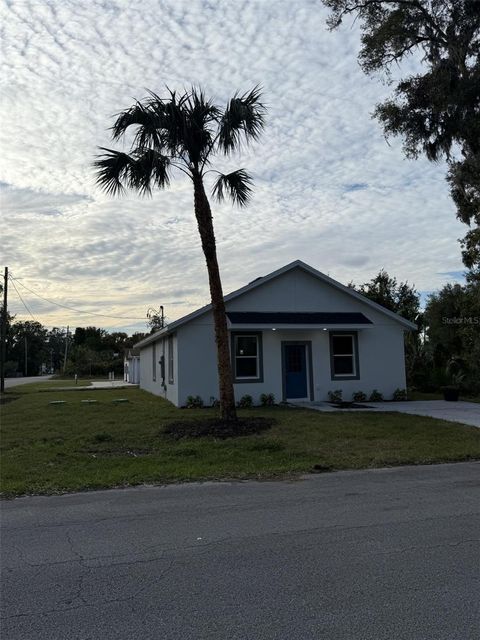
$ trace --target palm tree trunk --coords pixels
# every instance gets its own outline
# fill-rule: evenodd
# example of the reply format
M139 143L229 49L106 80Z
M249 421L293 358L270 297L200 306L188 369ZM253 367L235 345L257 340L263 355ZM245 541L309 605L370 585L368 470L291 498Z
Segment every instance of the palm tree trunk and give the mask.
M217 361L219 381L221 416L224 421L229 422L236 421L237 417L236 413L229 345L229 339L225 307L219 269L216 252L216 247L211 210L204 188L202 176L198 173L193 175L194 189L194 203L195 213L207 266L217 348Z

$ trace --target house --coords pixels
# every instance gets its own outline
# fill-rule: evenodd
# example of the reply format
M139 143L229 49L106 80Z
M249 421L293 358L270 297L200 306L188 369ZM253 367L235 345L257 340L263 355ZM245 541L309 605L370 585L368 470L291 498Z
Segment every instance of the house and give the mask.
M130 348L124 350L124 381L130 383L139 384L140 378L140 350L136 348Z
M237 400L248 393L257 404L262 393L273 393L277 402L289 400L322 401L328 399L328 392L341 389L344 401L350 399L353 393L361 390L368 395L376 388L388 400L397 388L405 389L404 332L416 329L414 324L373 302L301 261L297 260L225 296L227 320L230 338L235 395ZM185 406L188 396L200 396L207 406L218 397L218 380L213 318L210 304L174 322L137 343L136 348L140 350L140 388L164 397L177 406Z

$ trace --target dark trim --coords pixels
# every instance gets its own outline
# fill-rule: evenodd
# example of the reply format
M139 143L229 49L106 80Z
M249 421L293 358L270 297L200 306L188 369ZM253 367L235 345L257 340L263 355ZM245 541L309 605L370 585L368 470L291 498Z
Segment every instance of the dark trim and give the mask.
M264 383L263 361L263 332L244 330L246 331L237 331L231 332L231 351L232 373L234 384L253 383ZM235 336L256 336L258 341L258 359L259 377L255 378L237 378L236 375L235 350Z
M155 341L152 345L152 381L156 383L156 343Z
M363 324L367 325L373 323L363 313L357 312L227 312L227 316L232 324L257 324L280 325L284 324L319 325L327 325L331 324L350 325Z
M281 341L281 355L282 377L282 400L286 402L286 387L285 354L285 346L292 345L301 345L305 346L306 352L307 374L307 385L309 393L309 400L314 401L313 376L312 341Z
M174 334L170 334L167 339L168 353L167 367L168 373L168 384L172 386L175 382L174 359Z
M339 381L346 380L360 380L360 374L359 352L358 345L358 331L348 331L329 331L330 364L331 374L331 380ZM355 361L355 375L335 375L334 370L334 363L332 343L334 336L340 336L342 335L349 335L353 336L353 353Z

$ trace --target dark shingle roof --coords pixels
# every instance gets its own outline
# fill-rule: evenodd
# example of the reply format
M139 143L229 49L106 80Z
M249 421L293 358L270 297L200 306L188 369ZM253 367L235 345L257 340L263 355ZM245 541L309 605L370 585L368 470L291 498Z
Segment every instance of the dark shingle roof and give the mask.
M324 325L341 324L373 324L364 314L357 312L227 312L227 316L233 324L300 324Z

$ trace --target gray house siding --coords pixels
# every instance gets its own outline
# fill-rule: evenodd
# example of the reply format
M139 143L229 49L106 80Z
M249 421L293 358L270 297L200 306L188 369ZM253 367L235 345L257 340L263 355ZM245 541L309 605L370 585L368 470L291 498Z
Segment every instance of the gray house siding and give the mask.
M369 394L376 388L388 400L396 388L405 388L404 339L405 327L393 316L369 305L346 291L342 291L312 275L301 268L294 268L226 302L227 312L361 312L373 323L365 326L345 327L244 327L232 325L231 332L261 333L262 353L262 381L252 382L246 380L233 384L237 400L245 394L251 395L257 403L262 393L273 393L277 402L285 398L285 388L282 364L282 344L295 342L308 343L308 385L310 400L327 400L329 391L341 389L345 400L358 390ZM141 387L165 397L179 407L185 405L187 397L199 395L207 405L218 396L218 380L212 311L206 312L175 328L175 371L174 384L170 386L166 375L167 391L161 388L160 374L152 381L150 344L141 349ZM347 330L355 333L358 352L359 376L355 379L332 379L330 346L331 334ZM161 338L156 342L163 345L165 338Z
M178 382L178 342L176 336L173 336L174 356L174 382L169 384L168 375L168 342L167 338L160 339L153 343L146 346L141 349L140 365L140 387L145 390L165 398L177 406L179 405ZM165 385L164 387L160 362L163 355L164 359ZM155 362L155 376L153 367Z

